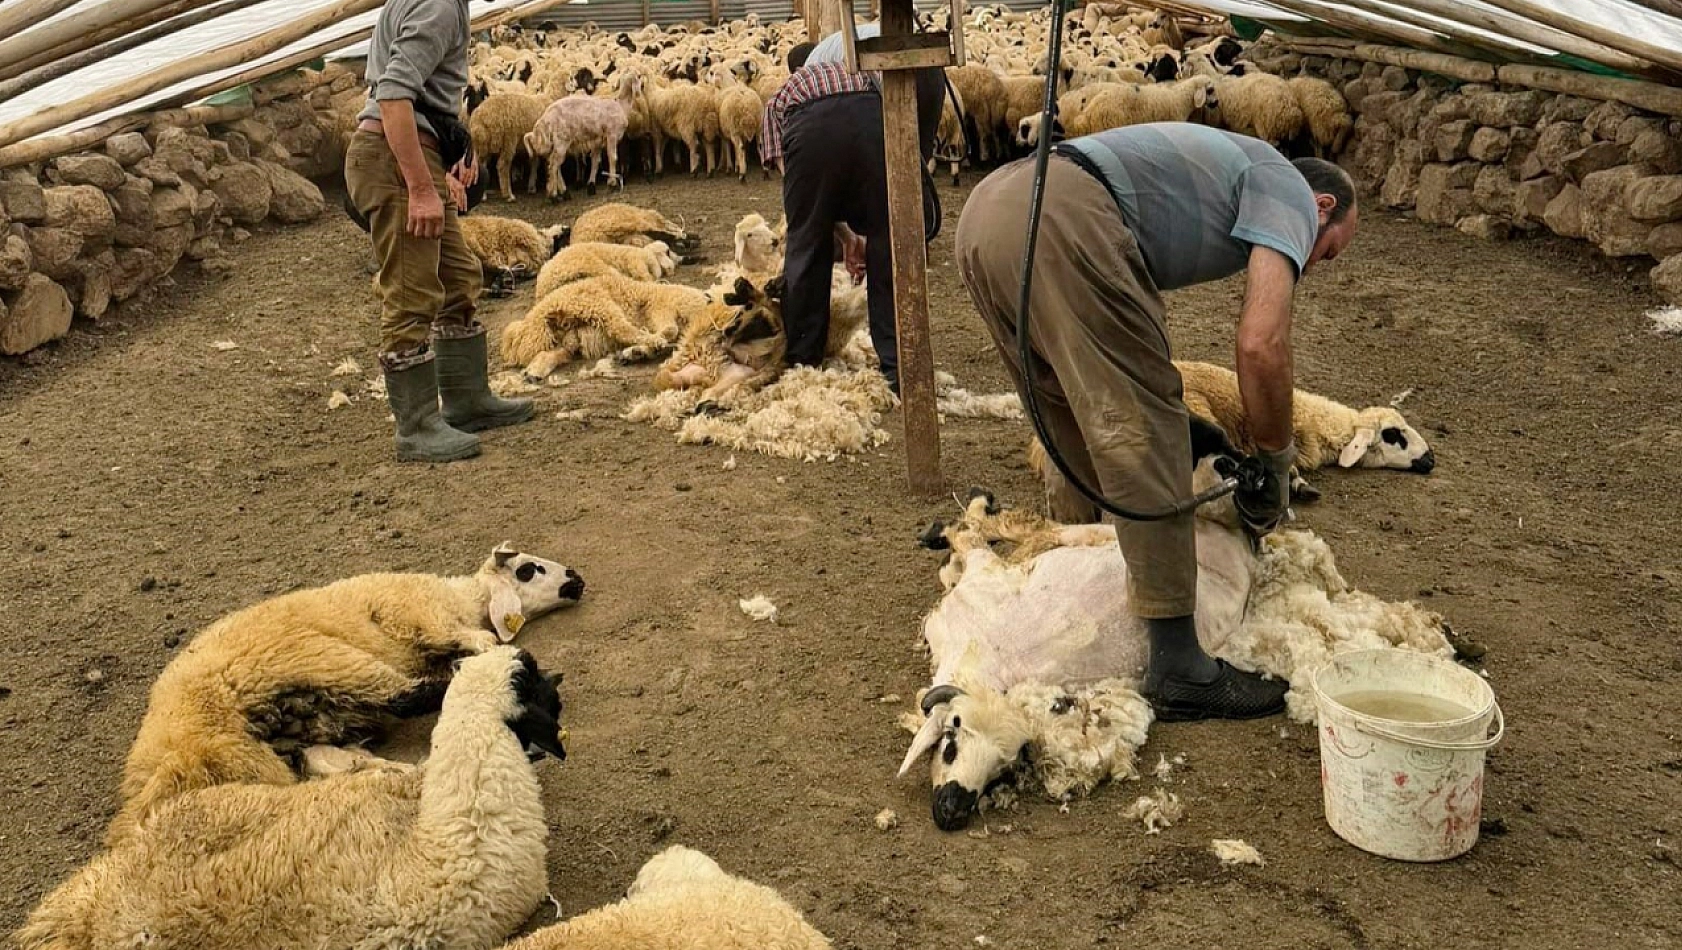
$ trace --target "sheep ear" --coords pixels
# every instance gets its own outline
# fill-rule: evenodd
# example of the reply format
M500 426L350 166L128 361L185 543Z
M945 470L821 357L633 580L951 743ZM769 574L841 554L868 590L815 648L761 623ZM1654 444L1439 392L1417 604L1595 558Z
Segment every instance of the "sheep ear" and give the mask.
M1194 93L1194 107L1201 108L1207 103L1208 97L1208 87L1200 84L1196 89Z
M1343 449L1339 456L1338 463L1341 468L1352 468L1359 464L1376 437L1375 429L1363 427L1356 430L1353 438Z
M897 777L904 777L918 760L931 751L938 741L944 729L946 713L937 709L936 713L927 717L915 735L897 773Z
M505 541L497 546L491 553L491 558L495 568L502 569L513 557L517 556L518 551L511 542Z
M513 583L503 575L493 575L488 580L490 595L487 611L491 625L499 643L511 643L523 627L526 621L519 595Z

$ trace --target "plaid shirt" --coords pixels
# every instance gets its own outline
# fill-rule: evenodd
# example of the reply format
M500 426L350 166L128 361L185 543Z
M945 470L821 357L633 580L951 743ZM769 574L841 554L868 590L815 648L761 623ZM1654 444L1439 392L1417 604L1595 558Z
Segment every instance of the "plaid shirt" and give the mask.
M879 91L877 83L871 74L851 72L842 63L822 63L804 67L792 74L777 93L767 101L764 111L759 148L762 162L768 164L783 158L783 127L787 111L797 106L819 99L842 94Z

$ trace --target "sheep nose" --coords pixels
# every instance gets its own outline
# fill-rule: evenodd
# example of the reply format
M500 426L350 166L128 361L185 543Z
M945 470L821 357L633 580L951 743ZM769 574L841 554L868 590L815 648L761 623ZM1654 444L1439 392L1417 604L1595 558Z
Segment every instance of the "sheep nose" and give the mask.
M932 810L934 822L939 829L945 831L955 831L965 828L977 807L979 800L979 794L964 787L954 780L935 790Z
M576 600L580 599L585 590L585 580L573 569L567 568L564 573L566 579L559 589L559 597L564 600Z
M1434 452L1428 449L1427 452L1418 459L1412 462L1410 469L1411 472L1421 474L1429 474L1434 470L1435 464Z

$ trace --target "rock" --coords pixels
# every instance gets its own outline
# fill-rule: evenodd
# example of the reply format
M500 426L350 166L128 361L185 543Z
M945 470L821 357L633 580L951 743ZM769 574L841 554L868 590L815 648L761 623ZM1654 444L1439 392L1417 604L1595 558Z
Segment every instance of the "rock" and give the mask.
M47 211L45 222L47 227L68 229L82 236L85 245L102 246L108 243L114 232L116 221L111 202L100 188L90 185L67 185L46 189L44 195Z
M1661 174L1669 175L1682 173L1682 141L1664 129L1645 129L1632 141L1628 149L1628 161L1651 165Z
M1406 69L1398 66L1391 65L1385 67L1380 77L1380 81L1384 89L1392 91L1399 91L1408 88L1412 83L1412 77Z
M1540 129L1533 156L1540 165L1539 174L1563 174L1563 161L1565 157L1590 144L1592 139L1580 124L1561 122L1546 125Z
M184 253L185 257L190 260L202 262L219 254L221 250L220 242L217 238L210 236L197 238L190 243Z
M1430 115L1445 121L1451 121L1471 118L1471 97L1461 94L1456 94L1443 97L1437 100L1430 109Z
M1553 98L1543 109L1541 119L1545 122L1581 122L1588 118L1600 104L1601 101L1564 95L1560 95Z
M228 149L231 162L247 162L251 159L252 147L250 140L240 132L227 132L223 139Z
M106 250L94 258L81 260L78 264L80 276L76 286L75 314L97 322L108 312L112 295L112 275L116 266L115 254L110 250Z
M1488 215L1508 216L1513 210L1515 198L1515 185L1503 166L1485 166L1479 172L1473 187L1474 197L1479 208Z
M202 188L207 182L208 170L213 161L214 153L210 146L209 140L189 135L178 128L161 132L154 147L153 159L160 162L182 180Z
M0 318L0 354L20 355L68 333L73 315L71 303L64 289L47 276L38 273L29 275L20 291L4 298L4 314Z
M101 190L110 190L122 184L125 175L122 165L107 155L85 153L60 157L54 161L54 167L65 184L92 186Z
M1340 90L1352 112L1359 114L1361 103L1367 95L1374 91L1374 84L1364 78L1357 78L1346 83Z
M151 156L138 162L133 167L133 172L137 175L141 176L159 186L172 187L179 186L182 182L182 178L155 156Z
M1477 124L1503 129L1536 125L1552 94L1534 90L1509 93L1489 92L1470 97L1469 115Z
M1604 254L1611 257L1643 256L1653 224L1636 221L1625 207L1624 196L1629 186L1646 176L1649 170L1640 165L1624 165L1591 173L1582 180L1582 224L1585 238L1595 243Z
M247 117L222 127L231 133L236 133L244 137L254 150L261 149L273 141L275 137L275 130L268 124L252 117Z
M280 99L298 96L309 91L313 87L307 77L299 71L292 71L260 82L253 87L253 99L257 105L262 105Z
M46 208L43 188L35 180L9 179L0 181L0 202L4 205L7 215L12 221L31 225L41 223L46 218Z
M1479 162L1490 163L1502 162L1505 158L1511 143L1511 137L1509 133L1493 127L1479 127L1473 135L1467 149L1469 157Z
M82 249L83 241L79 233L61 228L36 227L28 229L26 239L33 257L35 269L53 280L67 280L76 276L74 265Z
M1660 261L1682 253L1682 223L1670 223L1655 227L1648 235L1646 251L1648 255Z
M1597 142L1586 147L1567 154L1560 159L1560 171L1572 181L1582 184L1588 176L1622 165L1625 161L1625 150L1610 142Z
M1537 130L1530 128L1516 128L1508 131L1509 141L1505 162L1509 170L1522 181L1521 171L1526 167L1527 161L1534 153L1539 137Z
M152 155L152 150L144 135L138 132L130 132L113 136L105 141L105 149L107 154L125 168L129 167Z
M6 234L0 240L0 291L13 291L22 289L34 266L33 254L28 243L23 236L16 234Z
M254 156L255 159L286 167L292 158L290 152L277 141L273 141L263 148L260 153Z
M1389 109L1408 98L1406 93L1391 91L1371 93L1362 99L1359 113L1364 116L1370 116L1378 120L1385 120Z
M1682 305L1682 255L1673 255L1666 258L1650 272L1650 280L1653 288L1671 305Z
M1416 203L1416 214L1420 220L1435 224L1452 225L1478 210L1472 189L1479 167L1471 162L1459 165L1434 164L1426 165L1420 172Z
M1627 147L1633 144L1644 132L1655 131L1663 134L1665 127L1665 121L1656 117L1636 115L1625 119L1618 125L1613 141L1618 145Z
M1503 241L1510 238L1512 229L1511 222L1505 217L1488 214L1478 214L1461 219L1456 226L1457 230L1473 237L1485 240Z
M1442 123L1434 139L1437 159L1443 162L1453 162L1467 158L1469 154L1469 147L1476 130L1473 123L1465 118Z
M1380 201L1384 206L1397 209L1413 208L1416 204L1420 172L1424 164L1422 147L1418 141L1408 140L1400 143L1395 150L1395 158L1386 173L1379 195Z
M220 197L212 190L207 188L197 193L194 199L194 212L193 219L200 236L218 227L217 221L221 214L223 206Z
M1377 79L1381 77L1384 71L1385 65L1377 62L1362 62L1360 66L1360 77L1368 79Z
M216 170L212 175L211 188L221 200L223 207L236 224L248 226L258 224L267 217L273 191L269 177L261 168L248 162L237 162Z
M1564 237L1580 238L1584 236L1584 229L1582 217L1582 196L1580 188L1574 184L1567 183L1547 205L1543 214L1543 221L1551 231Z
M1549 203L1567 186L1567 182L1559 176L1547 176L1518 183L1514 190L1513 216L1518 222L1526 224L1542 222Z
M192 198L179 188L160 187L155 189L150 198L155 227L174 227L191 222L193 218L194 204Z
M151 250L144 248L119 248L114 251L116 262L111 275L111 292L114 299L124 301L132 298L143 288L165 272L158 258Z
M110 192L110 198L118 223L131 225L149 231L154 223L151 197L155 189L150 180L129 175L122 185Z
M153 232L152 241L149 248L157 257L162 273L168 273L185 253L195 237L193 225L189 222L169 227L159 227Z
M1346 154L1345 161L1351 174L1362 184L1373 185L1380 182L1393 158L1395 135L1388 125L1374 124L1364 117L1358 121L1361 126L1355 138L1357 144L1353 151Z
M326 206L320 189L307 179L282 166L267 162L259 162L258 166L267 175L272 191L269 214L282 223L299 223L312 220L321 215Z
M1682 176L1666 175L1642 178L1628 183L1623 194L1623 205L1633 220L1653 223L1665 223L1682 219Z
M1595 107L1583 121L1584 128L1597 139L1609 142L1615 141L1618 129L1624 120L1635 114L1635 110L1625 104L1613 101L1606 101Z

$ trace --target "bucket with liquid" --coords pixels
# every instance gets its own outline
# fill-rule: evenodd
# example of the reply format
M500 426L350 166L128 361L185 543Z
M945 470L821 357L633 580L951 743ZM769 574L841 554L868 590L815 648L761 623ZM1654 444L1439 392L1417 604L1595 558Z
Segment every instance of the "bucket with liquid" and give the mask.
M1470 851L1479 836L1485 753L1502 739L1505 725L1491 687L1481 676L1443 658L1401 650L1381 649L1339 654L1312 677L1319 722L1323 797L1327 822L1340 837L1364 850L1393 859L1421 862L1448 860Z

